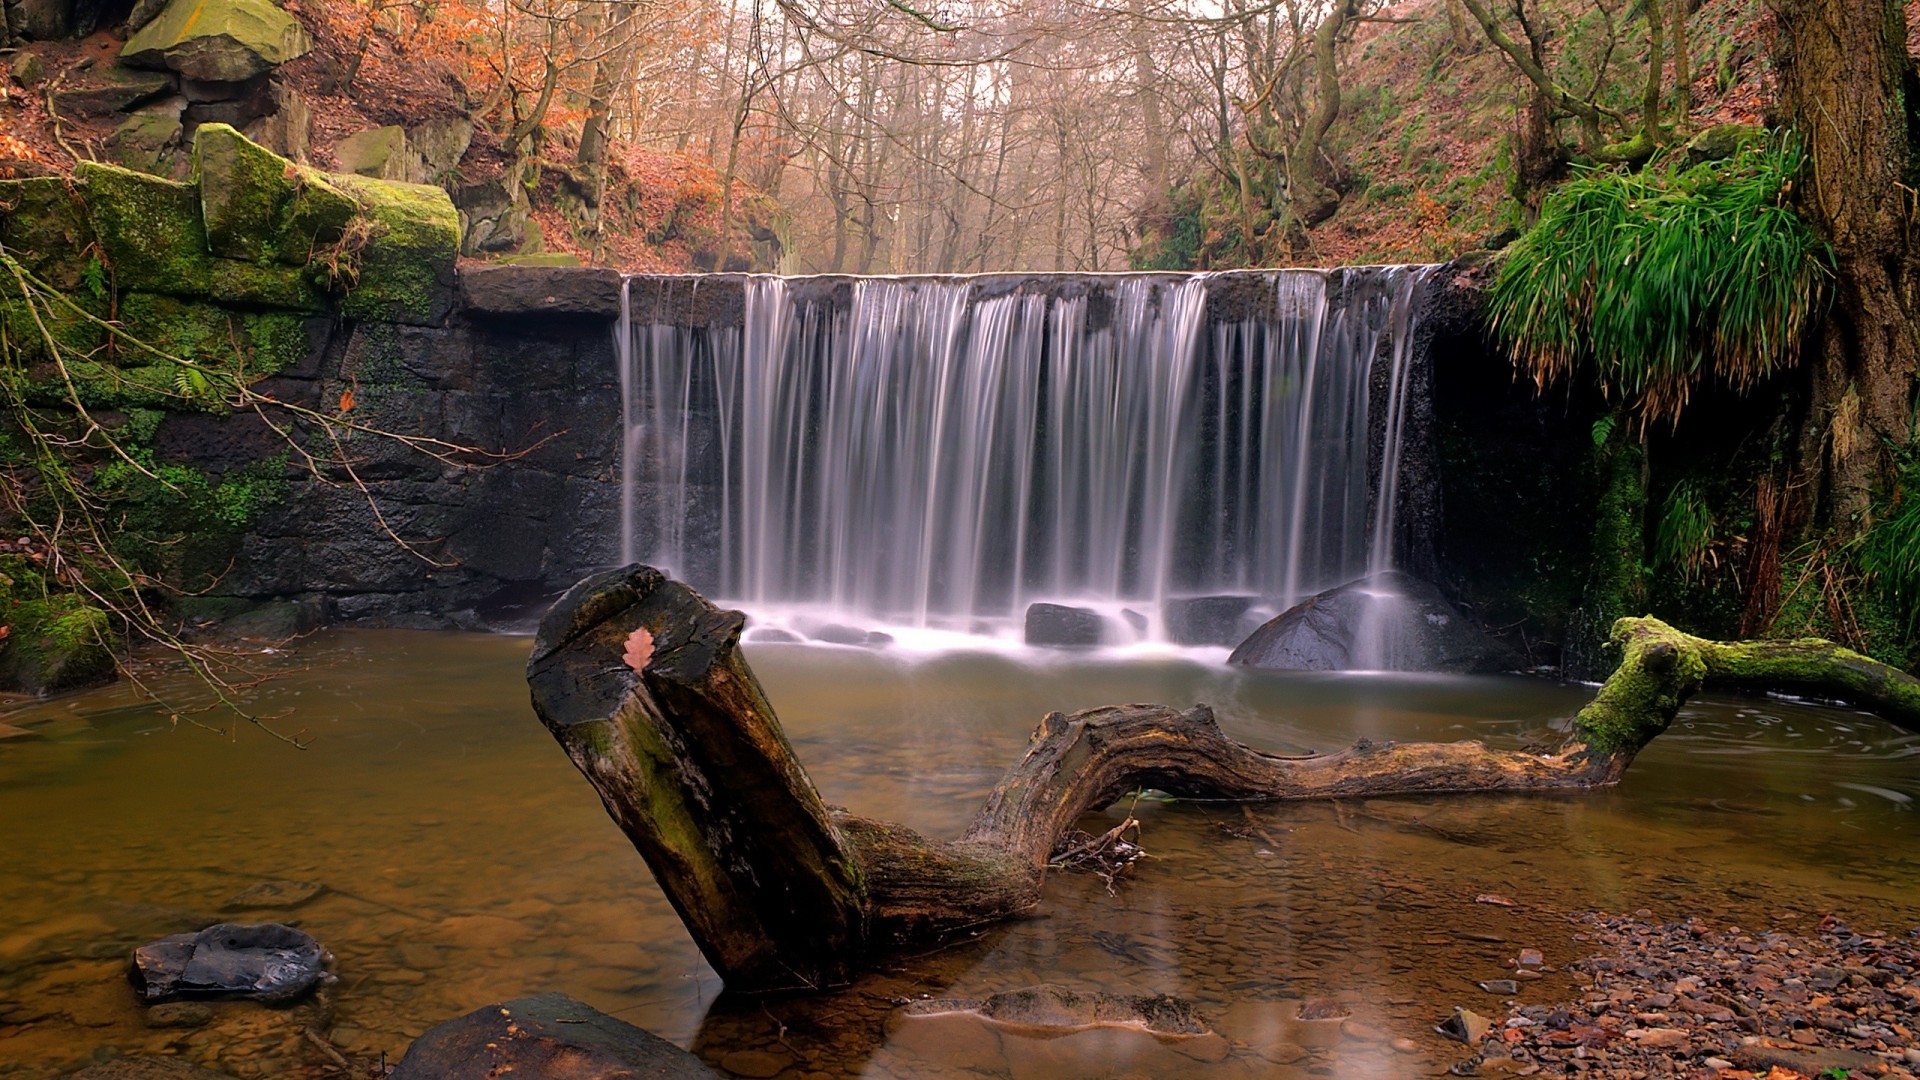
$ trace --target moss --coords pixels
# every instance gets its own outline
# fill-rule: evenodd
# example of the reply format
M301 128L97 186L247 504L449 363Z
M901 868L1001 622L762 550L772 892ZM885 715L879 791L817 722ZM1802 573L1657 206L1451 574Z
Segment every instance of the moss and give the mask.
M277 250L281 263L297 266L308 264L320 248L338 243L359 211L358 203L321 173L303 166L293 166L293 192L287 203L285 216L279 227Z
M210 251L217 257L252 262L264 261L274 256L273 246L284 211L294 192L290 161L244 138L235 128L225 124L207 124L200 127L194 137L194 176Z
M234 354L233 339L236 331L234 315L217 307L152 293L130 293L122 298L119 322L128 335L162 354L210 366L230 364ZM161 362L161 358L151 351L124 341L116 344L115 357L123 366L136 367Z
M275 265L262 265L221 258L210 259L209 295L225 302L313 313L325 311L329 303L324 293L301 270Z
M92 256L94 233L83 201L64 177L46 177L21 180L0 181L0 244L30 272L55 287L71 293L81 291L86 282L86 268Z
M286 312L265 312L246 316L243 324L247 344L252 350L248 371L259 376L273 375L296 365L306 357L309 347L305 318Z
M10 634L0 645L0 686L39 694L97 684L109 680L115 670L110 621L107 613L70 593L50 592L33 565L21 556L4 556L0 558L0 607Z
M358 201L367 227L367 245L360 251L357 278L340 305L340 314L350 318L437 326L450 308L454 264L459 248L460 229L457 211L441 188L356 177L340 177L339 185Z
M81 161L74 173L82 188L92 224L117 288L128 291L147 291L179 296L206 295L211 287L211 259L195 187L109 165Z
M0 299L0 349L13 363L28 366L50 364L52 359L46 342L49 335L68 358L93 355L106 343L106 332L99 324L62 305L38 310L38 318L24 299Z
M1597 504L1589 574L1575 625L1571 627L1566 669L1573 678L1601 678L1618 659L1615 635L1617 620L1646 612L1645 530L1646 502L1643 447L1626 431L1626 423L1616 420L1595 452L1595 472L1604 482Z
M1685 699L1698 688L1707 671L1697 640L1653 618L1623 618L1616 623L1610 640L1621 655L1620 663L1590 704L1575 717L1575 737L1595 750L1606 754L1633 753L1667 728Z

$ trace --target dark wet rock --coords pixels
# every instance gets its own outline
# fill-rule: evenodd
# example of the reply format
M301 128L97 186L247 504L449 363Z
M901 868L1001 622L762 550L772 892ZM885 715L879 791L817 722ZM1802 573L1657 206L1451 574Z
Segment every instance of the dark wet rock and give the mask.
M745 640L750 643L798 643L804 640L801 636L791 631L775 627L753 629L747 633Z
M87 85L56 91L53 95L53 104L56 111L64 117L106 117L129 110L142 103L169 93L173 88L173 78L158 72L135 71L115 66L106 69L101 78Z
M260 882L241 891L228 899L223 906L223 910L232 911L259 909L292 909L306 904L326 890L324 886L309 882L278 880Z
M1121 610L1121 618L1133 629L1138 633L1144 634L1149 626L1149 621L1146 615L1130 608Z
M95 1065L67 1075L66 1080L233 1080L228 1075L197 1067L176 1059L139 1057L121 1059Z
M1029 645L1076 647L1100 645L1104 637L1103 620L1098 613L1089 609L1048 603L1033 603L1027 610L1025 618L1024 640Z
M1431 584L1391 570L1351 582L1306 599L1259 628L1233 651L1229 663L1269 669L1330 671L1364 669L1465 673L1503 671L1519 667L1519 660L1509 650L1489 638L1459 612Z
M1033 987L995 994L983 999L964 998L932 999L909 1003L902 1011L908 1016L932 1016L967 1012L998 1024L1026 1029L1066 1032L1095 1027L1136 1027L1162 1035L1211 1035L1213 1026L1187 1001L1167 995L1129 996L1100 993L1082 993L1049 983Z
M1256 598L1249 596L1202 596L1167 599L1161 607L1168 640L1181 645L1216 645L1233 646L1244 640L1254 627L1244 625Z
M467 310L495 315L555 314L614 318L620 311L621 273L609 268L534 266L494 266L462 269L459 275L461 298Z
M329 977L326 970L333 956L303 931L277 923L246 925L222 923L193 934L170 935L136 949L129 977L149 1005L184 998L248 998L271 1004L290 1003Z
M412 1044L389 1080L485 1080L509 1074L544 1080L593 1080L614 1076L668 1080L718 1080L718 1075L693 1055L648 1032L604 1014L563 994L548 994L486 1006L432 1028Z

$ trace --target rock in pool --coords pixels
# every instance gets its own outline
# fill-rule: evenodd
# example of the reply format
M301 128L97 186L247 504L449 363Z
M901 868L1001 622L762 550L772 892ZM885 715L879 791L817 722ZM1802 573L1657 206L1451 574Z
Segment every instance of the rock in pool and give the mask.
M1098 613L1089 609L1048 603L1034 603L1026 610L1024 636L1026 644L1069 647L1086 647L1100 645L1105 637L1103 621Z
M508 1075L551 1080L596 1080L603 1077L629 1077L640 1080L719 1080L719 1076L693 1055L651 1033L600 1012L565 995L552 993L489 1005L431 1028L411 1045L389 1080L485 1080Z
M1489 638L1445 599L1436 586L1401 573L1388 570L1309 597L1260 627L1234 650L1229 663L1267 669L1336 671L1365 669L1452 673L1485 673L1516 669L1522 663L1512 651Z
M327 978L332 955L307 933L279 923L248 925L221 923L194 934L174 934L136 948L128 976L146 1004L152 1004L185 998L249 998L273 1005L291 1002Z

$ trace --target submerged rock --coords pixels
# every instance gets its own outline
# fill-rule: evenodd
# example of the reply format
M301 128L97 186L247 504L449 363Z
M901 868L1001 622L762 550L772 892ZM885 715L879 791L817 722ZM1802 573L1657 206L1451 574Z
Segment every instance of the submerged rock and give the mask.
M933 1016L967 1012L1004 1026L1064 1033L1094 1027L1134 1027L1166 1036L1199 1036L1212 1034L1212 1027L1189 1002L1168 995L1134 996L1078 992L1051 983L997 994L981 999L959 998L916 1001L903 1008L907 1016Z
M1431 584L1391 570L1352 582L1308 598L1260 627L1234 650L1229 663L1278 670L1388 670L1460 673L1495 672L1519 667L1519 659L1460 614Z
M137 948L128 976L148 1005L184 998L241 997L276 1005L293 1001L329 977L326 968L333 958L329 952L305 932L277 923L250 925L220 923L194 934L174 934Z
M430 1029L413 1043L390 1076L391 1080L478 1080L514 1074L548 1080L591 1080L614 1076L671 1080L718 1080L718 1075L690 1053L642 1029L606 1015L563 994L554 993L489 1005Z
M136 1057L116 1060L92 1066L66 1076L65 1080L233 1080L228 1075L197 1067L173 1058Z
M1100 614L1090 609L1047 603L1034 603L1026 610L1024 638L1028 645L1078 647L1101 645L1104 638L1104 625Z

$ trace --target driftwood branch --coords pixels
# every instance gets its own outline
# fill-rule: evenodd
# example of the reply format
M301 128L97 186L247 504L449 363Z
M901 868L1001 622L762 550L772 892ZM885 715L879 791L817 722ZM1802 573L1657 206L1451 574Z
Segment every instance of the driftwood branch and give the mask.
M1616 782L1638 751L1667 727L1686 698L1708 680L1843 697L1903 724L1920 725L1920 681L1826 642L1722 643L1693 638L1651 619L1622 619L1614 631L1623 662L1557 749L1547 753L1491 749L1476 741L1402 744L1364 740L1334 753L1287 756L1264 753L1227 738L1206 706L1121 705L1043 717L1024 757L1009 770L961 837L948 841L826 807L795 756L738 645L744 621L648 566L634 566L583 580L559 602L541 625L528 670L534 707L644 858L710 963L735 990L770 991L842 985L875 956L1018 915L1038 905L1047 863L1081 817L1145 787L1192 799L1273 800L1590 789Z

